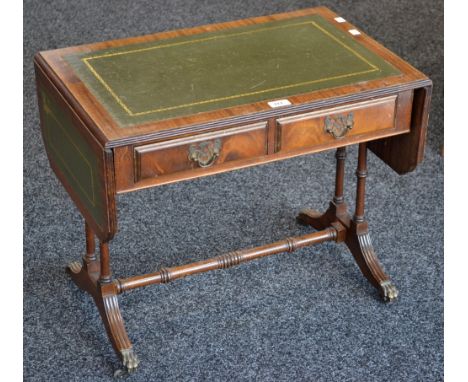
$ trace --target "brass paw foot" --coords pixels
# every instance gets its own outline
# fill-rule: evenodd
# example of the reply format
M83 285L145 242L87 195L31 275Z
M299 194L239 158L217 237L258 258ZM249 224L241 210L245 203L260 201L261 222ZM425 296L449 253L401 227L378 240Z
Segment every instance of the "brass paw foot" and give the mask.
M381 288L380 290L382 297L385 302L391 302L395 300L398 296L398 292L399 293L397 289L391 280L386 280L380 283Z
M132 348L128 349L125 349L120 351L122 362L124 368L123 369L119 369L114 372L114 377L118 378L123 377L134 372L137 368L139 364L139 362L138 358Z
M139 361L132 347L131 349L127 349L121 350L122 360L124 367L130 372L131 372L135 371L139 364Z

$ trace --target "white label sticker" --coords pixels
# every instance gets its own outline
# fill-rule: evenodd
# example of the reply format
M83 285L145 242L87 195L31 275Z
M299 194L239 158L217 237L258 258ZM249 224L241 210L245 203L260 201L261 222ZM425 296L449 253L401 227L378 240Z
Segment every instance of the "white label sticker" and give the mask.
M291 103L290 101L286 99L281 99L283 100L277 100L268 102L268 105L272 108L280 107L283 106L287 106L291 105Z
M349 32L350 33L355 36L358 35L362 34L356 29L350 29Z
M339 23L343 23L347 21L343 18L341 17L336 17L334 20Z

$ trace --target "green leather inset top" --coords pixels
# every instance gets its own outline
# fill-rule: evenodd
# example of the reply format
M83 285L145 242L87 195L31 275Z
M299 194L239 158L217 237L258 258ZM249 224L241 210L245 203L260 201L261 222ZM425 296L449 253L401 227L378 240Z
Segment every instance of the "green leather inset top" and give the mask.
M229 29L225 30L125 46L66 57L82 81L95 95L121 127L187 115L255 102L267 100L401 74L398 70L355 40L351 35L339 30L319 15L309 16Z

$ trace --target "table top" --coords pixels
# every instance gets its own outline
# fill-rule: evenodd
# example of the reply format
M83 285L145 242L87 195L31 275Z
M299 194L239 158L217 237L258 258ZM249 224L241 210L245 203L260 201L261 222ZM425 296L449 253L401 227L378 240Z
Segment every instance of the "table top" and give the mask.
M184 36L86 53L68 55L64 58L71 64L80 79L100 101L121 127L187 115L282 97L400 74L398 70L329 22L319 14L291 19L274 21L188 36Z
M289 13L127 39L42 52L35 59L54 80L57 86L76 109L87 115L98 138L106 145L117 145L142 135L155 134L179 129L185 126L209 126L210 123L262 113L268 116L326 100L339 102L353 96L368 97L379 92L383 94L396 86L415 86L426 77L351 25L327 9L322 7ZM286 106L276 108L267 102L287 98Z

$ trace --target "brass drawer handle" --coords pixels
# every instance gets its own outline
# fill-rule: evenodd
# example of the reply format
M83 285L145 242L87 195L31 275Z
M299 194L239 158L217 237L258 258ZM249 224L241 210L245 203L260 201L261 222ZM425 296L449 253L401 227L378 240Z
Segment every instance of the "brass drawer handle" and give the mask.
M221 139L216 139L213 141L208 141L202 142L198 144L191 144L189 147L189 154L188 156L189 160L196 162L199 166L204 168L212 166L215 162L219 155L221 147Z
M352 129L354 125L354 115L352 111L346 115L337 115L333 117L329 116L325 117L325 131L331 134L336 139L342 138L346 135L348 131Z

